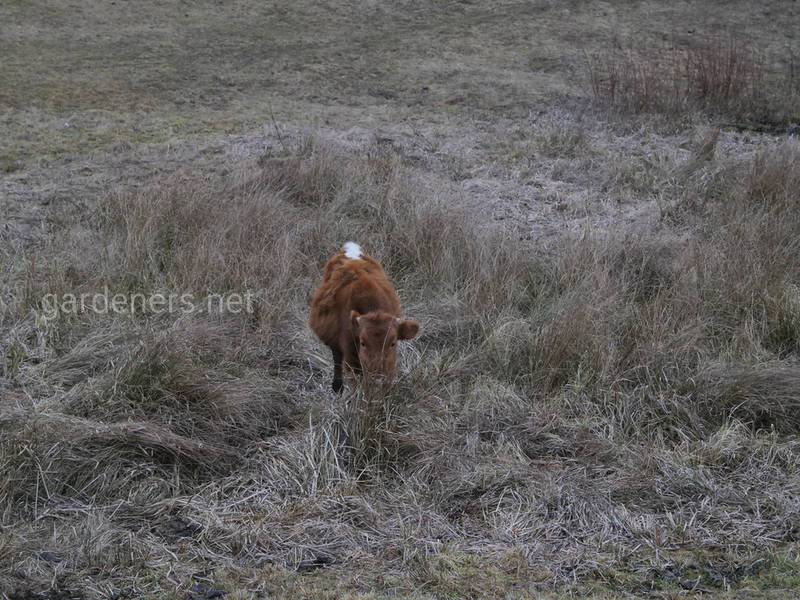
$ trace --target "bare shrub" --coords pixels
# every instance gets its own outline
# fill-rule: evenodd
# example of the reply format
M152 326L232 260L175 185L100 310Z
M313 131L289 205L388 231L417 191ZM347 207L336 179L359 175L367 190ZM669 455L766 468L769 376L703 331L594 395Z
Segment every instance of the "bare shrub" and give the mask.
M657 51L648 55L627 51L590 56L588 64L590 85L595 100L621 111L640 112L651 112L665 110L672 112L683 110L687 99L680 83L680 75L676 62L665 60Z
M682 63L682 73L688 88L687 95L693 97L707 108L714 110L734 108L741 103L746 104L757 98L764 79L764 60L750 44L733 36L708 40L702 47L687 49Z
M780 122L791 116L787 111L787 86L792 87L790 74L770 72L764 55L748 40L732 34L724 37L710 36L695 44L681 46L677 42L670 48L614 50L592 55L587 60L589 86L596 101L614 110L637 113L663 113L679 115L691 110L703 110L714 114L746 119L753 117L761 121Z

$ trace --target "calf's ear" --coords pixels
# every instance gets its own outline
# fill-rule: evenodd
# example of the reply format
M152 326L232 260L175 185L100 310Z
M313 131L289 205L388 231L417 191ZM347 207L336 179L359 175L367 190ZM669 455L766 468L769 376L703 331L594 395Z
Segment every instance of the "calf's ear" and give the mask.
M398 325L398 339L403 340L409 340L414 338L419 333L419 325L418 321L411 319L407 319L405 320L401 320Z
M350 316L353 330L356 335L359 330L359 319L363 316L359 312L355 310L351 310Z

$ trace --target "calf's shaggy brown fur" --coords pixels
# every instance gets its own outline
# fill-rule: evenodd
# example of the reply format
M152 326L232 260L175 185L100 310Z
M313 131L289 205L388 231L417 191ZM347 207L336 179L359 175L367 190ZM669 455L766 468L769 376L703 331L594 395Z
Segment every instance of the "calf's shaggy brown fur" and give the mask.
M354 375L361 374L390 384L396 374L396 341L413 339L420 329L417 321L402 318L399 298L393 286L379 263L364 253L356 243L348 242L343 249L329 260L325 268L323 281L317 290L311 303L310 326L321 341L332 350L334 366L333 391L340 392L343 386L343 368Z

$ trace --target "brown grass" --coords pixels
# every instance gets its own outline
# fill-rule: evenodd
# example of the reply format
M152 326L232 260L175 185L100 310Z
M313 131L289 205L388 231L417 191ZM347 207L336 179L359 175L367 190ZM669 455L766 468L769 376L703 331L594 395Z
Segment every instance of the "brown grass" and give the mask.
M187 593L199 580L232 593L324 567L340 575L357 570L378 590L390 575L400 592L500 598L521 586L532 593L592 588L671 593L689 581L719 591L759 575L754 556L768 572L795 540L799 478L796 363L800 327L793 284L797 277L796 144L761 152L727 182L728 193L685 213L690 240L679 249L670 236L565 239L551 257L510 241L502 228L485 225L474 207L460 206L389 152L348 152L312 138L291 159L266 161L232 178L197 180L186 174L111 200L91 222L65 229L38 259L40 275L15 291L3 348L22 348L15 375L18 393L4 399L0 416L0 519L11 537L0 545L2 589L54 589L99 598L108 590L139 596ZM403 352L401 380L387 396L363 390L336 399L328 393L329 359L305 327L308 295L326 258L346 239L356 239L383 261L399 288L407 311L422 321L422 337ZM258 298L256 314L92 315L46 320L34 298L72 283L80 290L213 292L253 289ZM701 179L687 179L683 193L702 193Z

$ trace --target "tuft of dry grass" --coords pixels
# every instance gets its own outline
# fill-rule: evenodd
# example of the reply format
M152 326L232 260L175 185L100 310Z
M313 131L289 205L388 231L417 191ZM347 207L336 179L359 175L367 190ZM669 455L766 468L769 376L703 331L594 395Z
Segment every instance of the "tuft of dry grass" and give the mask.
M796 433L800 428L800 407L798 403L798 388L800 380L795 366L782 363L756 365L719 365L711 367L699 374L694 384L693 396L698 405L698 411L708 419L716 419L722 422L737 419L757 428L774 429L780 432Z
M767 209L778 210L784 213L790 213L796 206L798 199L798 186L800 186L800 144L790 141L776 147L760 151L753 160L747 173L745 184L745 195L750 202L761 204Z

